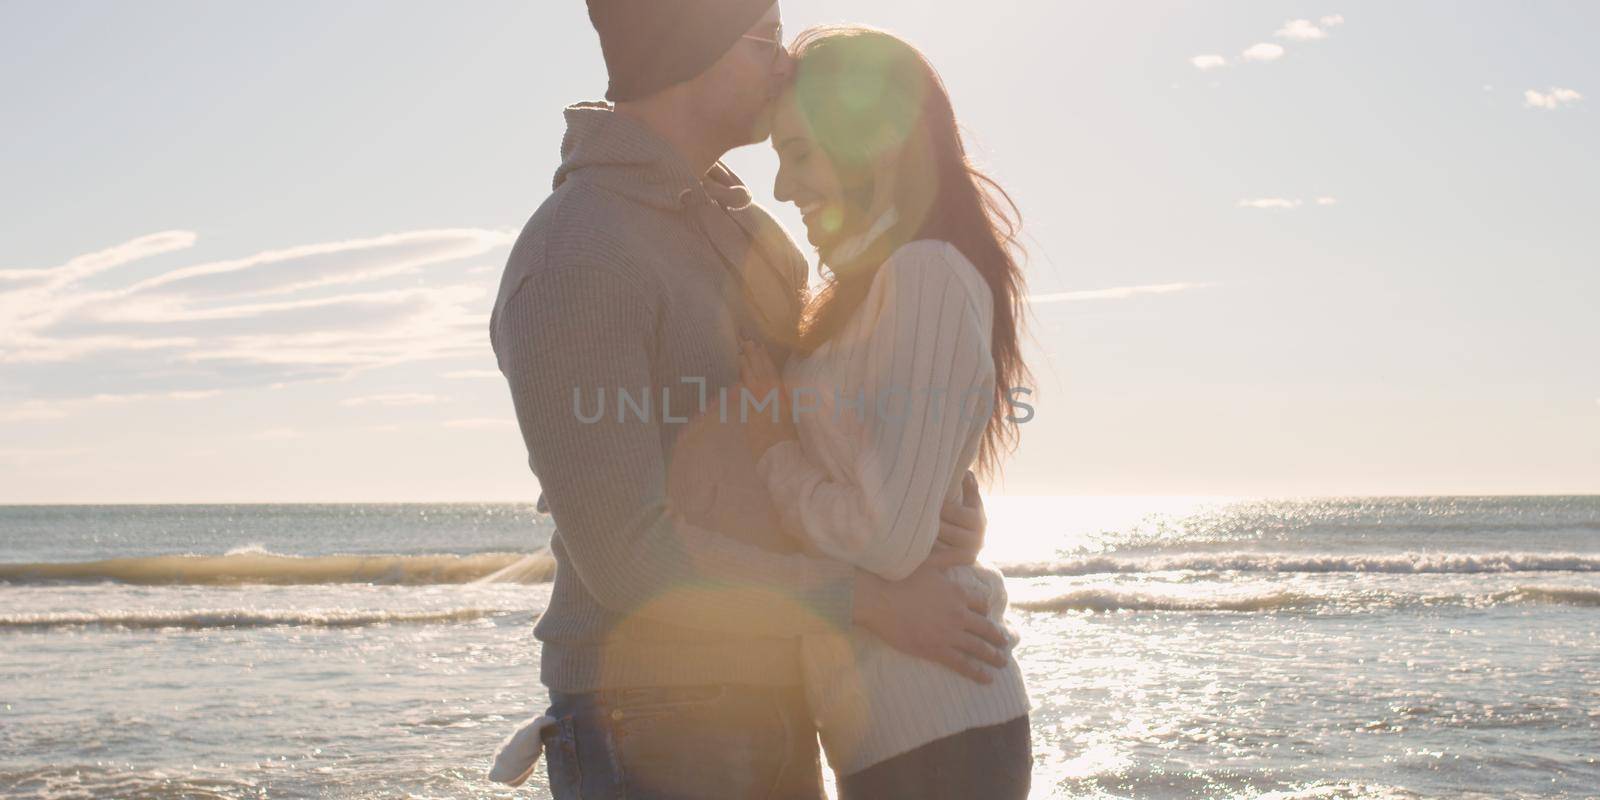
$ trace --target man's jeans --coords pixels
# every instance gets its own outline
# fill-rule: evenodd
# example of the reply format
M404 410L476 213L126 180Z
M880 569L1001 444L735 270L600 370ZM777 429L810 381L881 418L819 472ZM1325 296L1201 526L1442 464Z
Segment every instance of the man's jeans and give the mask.
M623 689L577 694L551 693L552 704L547 714L559 723L544 732L545 756L553 796L557 800L650 800L729 799L822 800L820 748L801 689L715 685L700 687Z

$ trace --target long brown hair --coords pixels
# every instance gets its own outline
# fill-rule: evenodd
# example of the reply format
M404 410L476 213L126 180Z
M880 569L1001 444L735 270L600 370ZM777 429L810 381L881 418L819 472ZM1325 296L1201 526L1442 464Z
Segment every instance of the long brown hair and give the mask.
M994 303L992 345L996 382L993 410L980 444L976 470L987 478L998 471L1002 454L1015 446L1019 431L1010 409L1011 389L1032 380L1020 352L1020 331L1025 311L1025 281L1019 265L1021 217L1009 195L969 159L947 90L929 60L912 45L887 32L863 26L821 26L800 33L790 50L797 61L792 96L818 145L828 155L845 188L845 228L858 230L871 222L865 217L877 190L872 177L874 163L886 155L894 160L893 200L901 221L849 266L835 264L825 284L802 314L800 349L809 353L840 331L865 298L878 268L900 244L930 238L950 243L972 262L990 287Z

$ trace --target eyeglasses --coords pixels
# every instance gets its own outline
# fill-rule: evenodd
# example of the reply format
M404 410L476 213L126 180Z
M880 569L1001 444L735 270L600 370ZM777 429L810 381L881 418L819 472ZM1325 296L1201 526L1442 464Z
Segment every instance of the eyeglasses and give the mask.
M776 63L780 54L784 51L783 40L783 27L780 21L774 28L772 38L763 37L747 33L740 38L762 43L771 47L773 52L773 62Z

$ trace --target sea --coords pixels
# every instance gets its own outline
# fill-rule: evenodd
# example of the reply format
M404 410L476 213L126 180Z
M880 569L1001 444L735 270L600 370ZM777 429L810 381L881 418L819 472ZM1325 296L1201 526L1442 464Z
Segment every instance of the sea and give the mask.
M1571 798L1600 796L1600 496L1259 499L1148 497L1087 498L989 497L986 559L1007 573L1021 663L1032 699L1035 798ZM430 798L547 797L542 768L518 791L490 783L484 775L495 745L520 721L546 707L533 625L549 597L551 520L526 504L0 506L0 798Z

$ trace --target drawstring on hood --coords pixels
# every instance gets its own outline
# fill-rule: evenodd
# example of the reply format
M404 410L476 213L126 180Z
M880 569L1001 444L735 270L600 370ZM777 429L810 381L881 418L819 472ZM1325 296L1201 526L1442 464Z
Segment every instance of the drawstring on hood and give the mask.
M717 255L724 268L738 286L748 308L760 317L759 323L769 330L775 330L775 324L758 303L753 300L755 293L739 266L724 252L706 227L704 219L692 206L696 203L694 189L685 189L680 195L680 199L685 205L689 220L695 229ZM751 244L762 253L761 258L768 264L774 263L757 238L715 195L720 192L726 197L738 198L742 192L743 202L740 208L750 204L749 191L741 185L729 187L714 183L707 185L705 193L748 238ZM741 328L739 335L742 340L758 341L757 332ZM774 360L781 364L787 358L788 352L786 347L781 351L771 353ZM722 169L725 174L732 175L720 163L713 169ZM799 306L790 309L798 319ZM714 190L712 186L721 187Z

